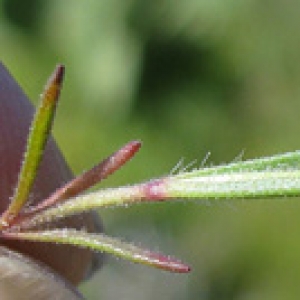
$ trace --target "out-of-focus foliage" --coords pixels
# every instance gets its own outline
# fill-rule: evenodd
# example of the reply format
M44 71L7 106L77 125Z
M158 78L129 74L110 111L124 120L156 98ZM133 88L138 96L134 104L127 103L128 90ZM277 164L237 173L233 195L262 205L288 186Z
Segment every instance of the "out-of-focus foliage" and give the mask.
M162 0L146 1L138 0L124 1L92 0L80 1L0 0L0 34L1 58L32 99L36 99L46 78L57 62L65 62L67 69L66 82L55 128L55 133L68 161L77 172L87 168L128 140L138 138L144 141L144 147L138 157L115 177L107 181L106 185L123 184L168 173L181 157L186 157L186 163L198 158L197 168L209 150L213 153L206 164L231 161L245 149L245 157L268 155L285 151L299 149L298 130L300 103L300 42L299 24L300 4L295 1L179 1ZM242 203L237 202L217 203L210 206L200 204L165 204L101 211L108 232L155 247L182 257L191 263L193 271L189 276L168 274L154 270L111 260L96 277L81 287L89 299L251 299L297 299L300 294L299 282L300 278L300 208L297 199Z

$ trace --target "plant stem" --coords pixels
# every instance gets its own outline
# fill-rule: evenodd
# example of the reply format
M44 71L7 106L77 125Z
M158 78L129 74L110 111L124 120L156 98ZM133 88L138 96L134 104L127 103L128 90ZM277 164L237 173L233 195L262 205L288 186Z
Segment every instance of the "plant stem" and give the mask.
M206 168L201 170L195 170L165 177L136 185L102 190L73 198L55 207L49 208L29 218L17 219L15 224L23 229L34 227L39 224L46 223L68 215L76 214L86 210L103 207L127 205L142 202L162 201L178 199L190 200L193 199L212 199L255 198L266 198L284 196L296 196L300 195L300 181L299 158L299 152L279 156L254 160L250 161L240 162L237 168L237 163L233 163L226 166Z

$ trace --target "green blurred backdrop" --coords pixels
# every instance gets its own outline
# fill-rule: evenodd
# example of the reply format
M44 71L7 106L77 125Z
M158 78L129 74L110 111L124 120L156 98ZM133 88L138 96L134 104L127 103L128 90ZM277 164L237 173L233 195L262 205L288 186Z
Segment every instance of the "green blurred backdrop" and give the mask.
M275 1L145 0L88 0L84 1L34 0L0 0L0 58L34 102L37 98L47 77L59 61L66 64L67 74L54 132L66 158L76 173L88 168L129 140L142 139L144 148L131 163L107 181L102 186L126 184L169 173L181 158L185 158L185 165L197 158L195 167L199 167L207 152L212 153L206 165L232 161L243 152L244 159L300 149L298 133L300 102L300 17L300 1ZM81 286L81 290L89 300L103 299L142 300L159 299L189 300L242 299L300 299L300 199L291 199L241 202L233 201L213 203L206 202L147 205L101 211L107 233L176 255L190 263L193 269L190 275L174 275L110 258L100 273Z

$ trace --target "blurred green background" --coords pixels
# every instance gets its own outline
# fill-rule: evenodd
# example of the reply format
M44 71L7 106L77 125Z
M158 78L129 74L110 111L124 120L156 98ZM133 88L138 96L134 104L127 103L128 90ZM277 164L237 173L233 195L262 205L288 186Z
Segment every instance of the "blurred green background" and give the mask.
M300 17L300 1L273 1L147 0L88 0L84 1L0 0L0 58L33 101L37 99L48 76L58 61L66 64L67 76L55 125L54 134L67 160L76 174L88 168L129 140L138 139L143 140L143 148L136 158L123 169L106 181L102 186L112 186L131 183L166 174L184 157L185 165L197 158L195 167L199 167L207 153L211 155L206 165L232 161L243 152L244 159L300 149L298 133L300 104ZM300 208L299 199L291 199L245 202L237 201L139 205L134 207L101 210L107 233L180 257L193 267L189 275L175 275L114 259L109 257L101 272L79 287L88 300L141 299L207 300L224 299L300 299Z

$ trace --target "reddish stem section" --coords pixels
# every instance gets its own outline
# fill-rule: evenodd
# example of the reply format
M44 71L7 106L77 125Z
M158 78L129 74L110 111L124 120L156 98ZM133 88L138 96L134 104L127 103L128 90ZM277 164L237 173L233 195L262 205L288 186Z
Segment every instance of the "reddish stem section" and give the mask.
M88 171L85 172L74 179L59 189L55 191L52 195L36 206L31 208L23 214L30 214L35 213L70 198L75 196L81 193L92 186L106 178L120 168L134 156L141 147L141 142L137 141L131 141L113 154L105 159L97 165Z
M144 185L143 186L142 190L143 198L146 201L163 201L167 199L166 190L165 188L166 182L165 178L161 178L149 182Z

